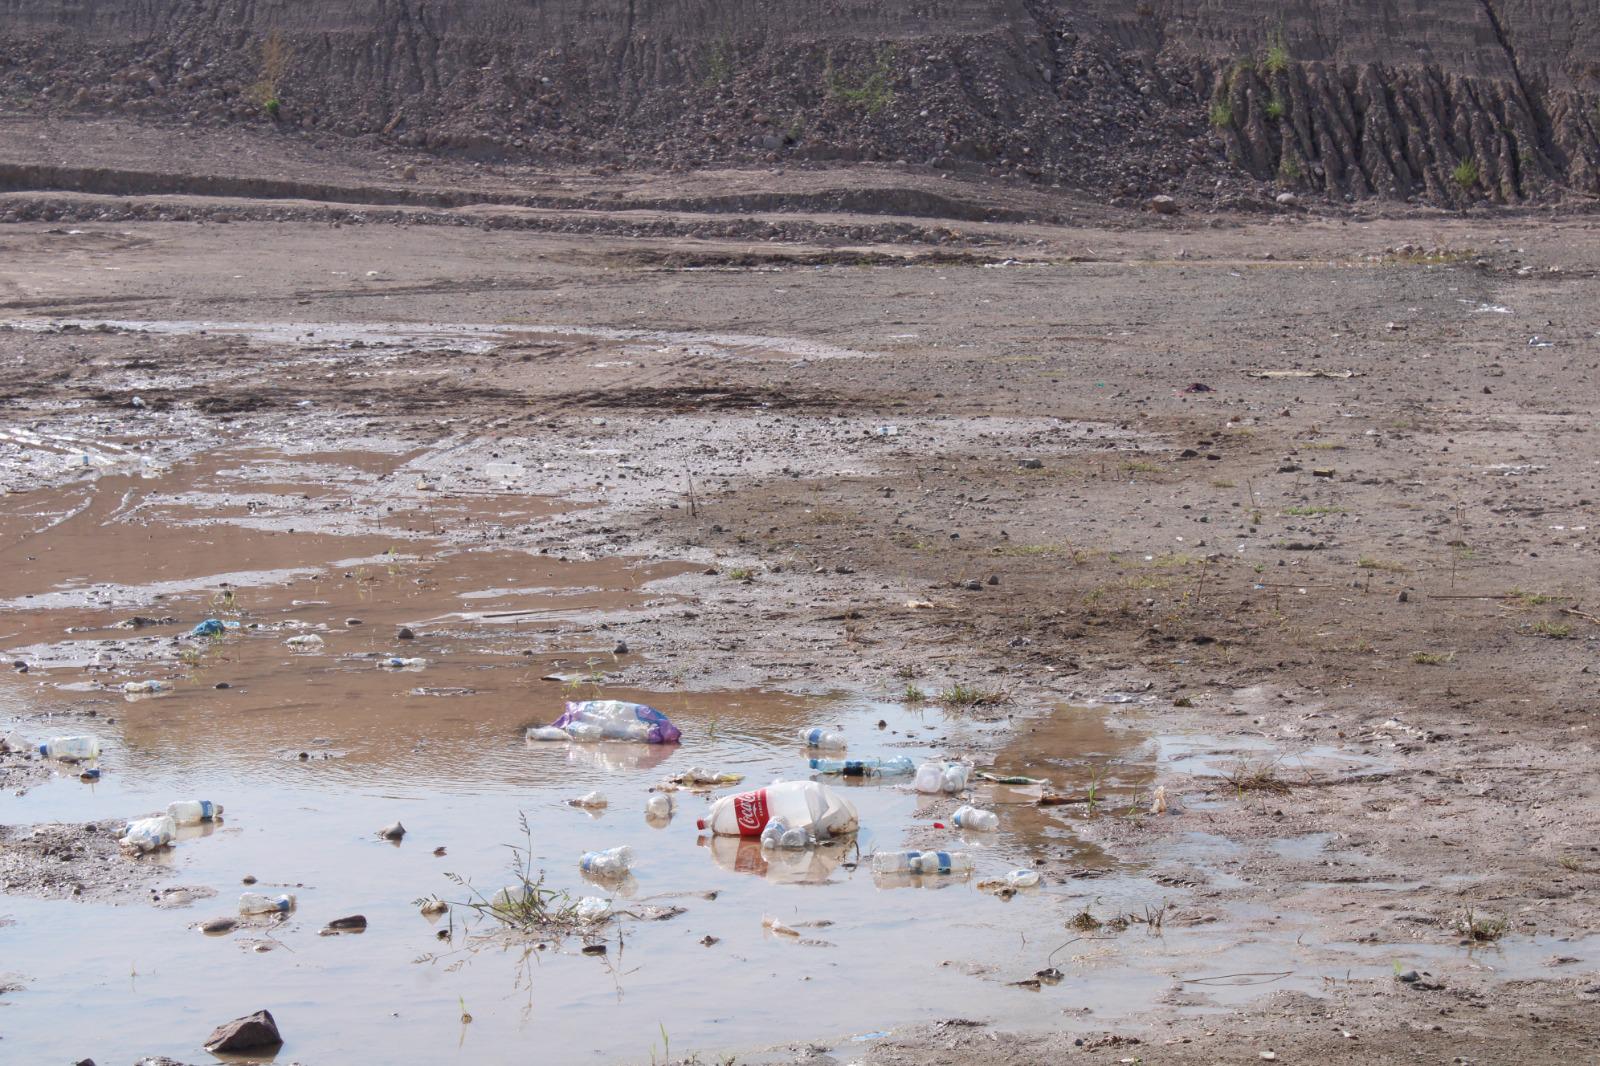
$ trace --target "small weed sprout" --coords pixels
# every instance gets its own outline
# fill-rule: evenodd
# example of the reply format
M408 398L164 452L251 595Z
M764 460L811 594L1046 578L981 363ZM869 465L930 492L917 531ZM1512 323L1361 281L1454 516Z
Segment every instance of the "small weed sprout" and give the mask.
M1209 124L1216 129L1225 129L1234 125L1234 114L1230 103L1225 100L1217 100L1209 107L1208 118Z
M1480 181L1480 172L1479 167L1475 160L1469 158L1458 163L1451 171L1452 180L1464 191L1469 190Z
M921 704L927 700L925 692L913 682L908 682L901 694L901 701L907 704Z
M1286 110L1284 102L1274 95L1264 106L1264 113L1266 118L1271 121L1279 121L1284 117Z
M461 908L491 919L516 932L555 932L574 931L583 926L576 914L577 903L565 891L545 887L545 871L534 869L531 828L524 813L519 813L519 825L523 835L523 843L505 845L513 854L508 866L513 883L487 898L460 874L445 873L449 881L468 892L467 900L450 903L452 919L456 909ZM419 907L441 901L437 895L415 899L412 904Z
M1280 74L1287 70L1291 59L1285 39L1280 31L1274 34L1265 52L1263 63L1265 70L1270 74Z
M852 107L874 114L878 113L893 104L895 96L891 83L893 72L893 49L886 48L880 51L866 77L857 85L851 85L844 77L833 70L830 58L825 74L828 95Z
M1455 930L1468 940L1475 943L1488 943L1500 939L1508 930L1508 921L1505 917L1482 914L1469 904L1455 920Z
M1223 778L1238 794L1253 791L1275 794L1287 794L1291 786L1278 774L1276 761L1257 762L1249 759L1240 759L1223 774Z
M948 707L965 708L1000 705L1010 702L1010 696L1002 689L988 689L962 683L957 683L939 692L937 698L938 702Z
M1535 635L1551 639L1568 639L1571 635L1571 626L1567 624L1542 620L1532 625L1532 631Z
M1454 652L1442 654L1418 651L1412 654L1411 660L1415 665L1438 666L1445 665L1453 661L1455 657Z
M250 93L266 114L275 120L279 115L281 107L280 89L287 74L292 55L292 51L278 30L273 29L261 44L257 81L251 86Z

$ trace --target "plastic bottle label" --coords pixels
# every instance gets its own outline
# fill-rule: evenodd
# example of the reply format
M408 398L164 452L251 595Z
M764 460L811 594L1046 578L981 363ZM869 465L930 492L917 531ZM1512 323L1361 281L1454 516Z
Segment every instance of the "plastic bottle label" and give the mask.
M733 805L737 823L741 836L759 836L770 818L765 789L739 795L734 798Z

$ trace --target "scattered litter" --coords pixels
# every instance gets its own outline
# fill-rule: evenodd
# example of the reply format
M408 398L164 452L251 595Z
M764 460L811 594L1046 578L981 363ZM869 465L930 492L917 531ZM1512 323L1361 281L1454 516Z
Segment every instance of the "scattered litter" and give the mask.
M581 872L590 877L608 879L620 878L628 874L633 860L633 852L630 846L624 845L603 851L592 851L584 853L580 858L579 865Z
M170 802L167 812L177 826L188 826L197 825L205 821L213 821L222 817L223 806L208 800L185 800Z
M675 811L676 805L675 798L671 793L660 792L651 794L646 800L645 811L647 818L656 819L669 819Z
M126 695L132 696L161 694L171 691L173 687L170 682L152 679L150 680L126 682L121 686L121 691Z
M409 670L419 670L427 666L427 659L419 657L387 657L378 661L378 667L386 669Z
M420 907L420 913L425 916L430 917L440 916L448 911L448 904L442 900L436 899L431 899L422 903Z
M873 855L872 866L875 875L943 875L968 873L974 868L970 855L962 852L924 851L909 850L896 852L881 852Z
M1154 815L1165 814L1168 810L1168 803L1165 785L1156 787L1149 812Z
M568 701L565 713L550 725L565 731L571 739L581 741L622 740L661 744L679 743L681 733L662 712L642 704L613 700Z
M189 637L206 637L222 635L226 630L235 630L241 628L241 623L231 620L225 621L214 618L200 622L189 631Z
M118 844L124 849L141 854L167 846L171 843L176 831L177 827L171 815L164 814L132 821L127 825L122 836L118 840Z
M593 923L603 921L610 917L612 910L612 905L610 901L599 897L582 897L574 907L574 916L580 921L587 923Z
M969 805L963 805L952 814L952 822L957 828L980 831L993 831L999 828L999 817L995 812L983 810Z
M916 763L909 756L898 756L890 758L870 757L856 759L841 759L813 758L809 760L809 767L818 773L848 777L870 777L911 775L916 772Z
M770 819L760 835L760 844L763 849L783 848L788 849L802 849L811 846L814 842L810 831L805 828L789 828L782 820Z
M1001 775L988 771L973 771L972 776L978 779L996 784L1029 786L1049 784L1049 780L1029 777L1021 775Z
M1513 310L1505 306L1486 303L1481 303L1468 312L1475 314L1483 313L1506 314L1512 314Z
M905 602L905 607L912 609L931 609L936 606L934 602L925 600L911 600Z
M872 430L872 435L882 438L898 437L902 431L897 425L884 425L876 427Z
M302 634L287 638L285 644L291 648L300 649L314 649L321 648L324 643L323 638L315 633L310 634Z
M730 772L714 772L692 767L668 779L668 783L681 788L698 791L706 791L719 787L738 784L744 779L742 774Z
M566 742L573 739L565 730L551 726L537 726L528 728L525 734L525 740L533 742Z
M243 893L239 900L239 912L244 915L263 914L278 914L287 913L296 907L296 897L291 894L266 895L255 893Z
M939 761L928 761L917 767L914 785L916 792L927 794L942 793L958 793L966 789L968 776L971 768L966 763L947 763Z
M38 753L46 757L71 762L96 760L102 754L99 739L92 735L72 735L52 738L38 746Z
M587 794L566 801L570 806L588 809L597 809L607 807L609 802L605 795L598 791L593 791Z
M847 740L842 734L822 728L801 729L799 736L802 743L810 748L826 750L845 750L848 746Z
M406 828L398 821L381 829L376 833L381 839L393 841L398 841L402 839L406 833Z
M727 836L759 837L770 820L778 820L793 829L807 830L820 841L855 832L859 825L859 816L853 805L826 786L816 782L776 782L767 788L725 797L713 804L705 817L697 822L698 828Z
M1243 372L1249 377L1265 379L1348 379L1364 376L1361 372L1350 370L1337 371L1294 369L1248 369Z

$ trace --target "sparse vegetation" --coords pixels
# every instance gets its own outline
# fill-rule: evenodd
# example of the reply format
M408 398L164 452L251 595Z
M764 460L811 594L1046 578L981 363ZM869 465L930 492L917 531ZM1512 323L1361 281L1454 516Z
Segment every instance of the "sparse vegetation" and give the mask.
M1411 659L1414 664L1433 666L1444 665L1454 661L1454 652L1443 654L1418 651L1412 654Z
M559 932L576 930L582 924L576 913L577 901L564 891L545 887L545 873L534 870L531 828L525 814L519 814L519 823L524 838L522 843L506 845L513 854L508 867L512 879L507 887L496 892L493 897L486 897L465 878L455 873L445 873L448 879L468 893L468 899L449 903L453 928L455 908L464 908L518 932ZM412 904L419 907L432 903L444 902L437 895L415 899Z
M1284 117L1286 110L1284 102L1279 98L1275 96L1268 100L1263 109L1265 117L1271 121L1279 121Z
M1285 509L1283 513L1289 516L1303 517L1332 515L1348 513L1344 508L1326 505L1296 505Z
M1236 762L1223 775L1223 780L1238 793L1255 791L1273 794L1287 794L1292 788L1278 773L1277 761L1259 761L1246 758Z
M1225 100L1218 100L1213 102L1209 109L1208 120L1211 126L1217 129L1224 129L1234 126L1234 114L1230 103Z
M1273 35L1264 54L1263 65L1268 74L1280 74L1287 70L1291 59L1286 41L1281 31Z
M1502 916L1496 916L1479 913L1469 904L1455 920L1455 930L1468 940L1477 943L1488 943L1500 939L1508 929L1508 920Z
M913 682L906 685L901 695L902 702L909 704L919 704L926 701L926 695L922 689Z
M965 708L1000 705L1010 702L1009 694L1000 689L990 689L962 683L956 683L939 692L936 698L939 703L948 707Z
M1362 569L1399 573L1406 572L1406 567L1398 562L1363 555L1358 561L1357 566Z
M707 55L706 64L705 84L709 87L719 86L731 80L733 69L731 51L725 39L720 39L712 43Z
M1091 932L1101 929L1103 924L1099 919L1095 918L1089 910L1085 908L1072 917L1068 922L1068 927L1080 932Z
M1532 625L1532 631L1535 635L1551 639L1566 639L1571 636L1571 626L1565 623L1561 623L1542 620Z
M755 574L753 570L749 568L734 568L727 571L727 577L731 580L742 583L752 583L755 579Z
M894 103L895 96L892 87L893 65L893 49L886 48L879 52L871 68L858 84L853 84L833 69L831 59L825 73L828 96L874 115Z
M1451 174L1452 179L1463 191L1468 190L1478 184L1480 177L1480 170L1475 160L1469 158L1461 161L1452 169Z
M292 51L278 30L272 30L261 43L258 67L258 80L251 86L250 94L267 115L275 119L279 116L281 105L280 91L292 58Z

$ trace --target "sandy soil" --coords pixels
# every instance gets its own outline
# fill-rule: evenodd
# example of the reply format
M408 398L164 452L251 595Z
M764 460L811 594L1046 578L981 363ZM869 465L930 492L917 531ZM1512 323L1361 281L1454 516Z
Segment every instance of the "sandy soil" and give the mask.
M1520 1062L1577 1062L1598 1054L1596 703L1596 367L1600 365L1600 234L1583 217L1316 219L1290 212L1271 218L1109 216L1103 225L992 224L985 236L993 262L940 262L899 246L773 243L299 222L20 222L0 228L1 486L24 495L81 477L80 451L172 461L226 443L295 439L351 450L377 438L414 447L407 471L364 501L377 507L485 485L487 462L519 463L537 490L578 505L539 527L487 520L449 535L589 559L619 555L696 563L670 587L688 601L642 609L622 630L634 651L617 680L978 700L971 713L1004 717L1054 702L1136 691L1154 729L1182 749L1155 780L1105 806L1057 808L1078 834L1190 892L1185 914L1234 938L1262 938L1265 975L1284 928L1393 951L1397 964L1468 943L1571 938L1534 980L1503 980L1490 965L1465 978L1341 982L1209 1011L1184 982L1101 1037L1005 1035L957 1022L831 1053L872 1063L1026 1062L1085 1052L1112 1061ZM58 440L57 457L20 462L22 433ZM1165 785L1169 810L1150 815L1155 786Z

